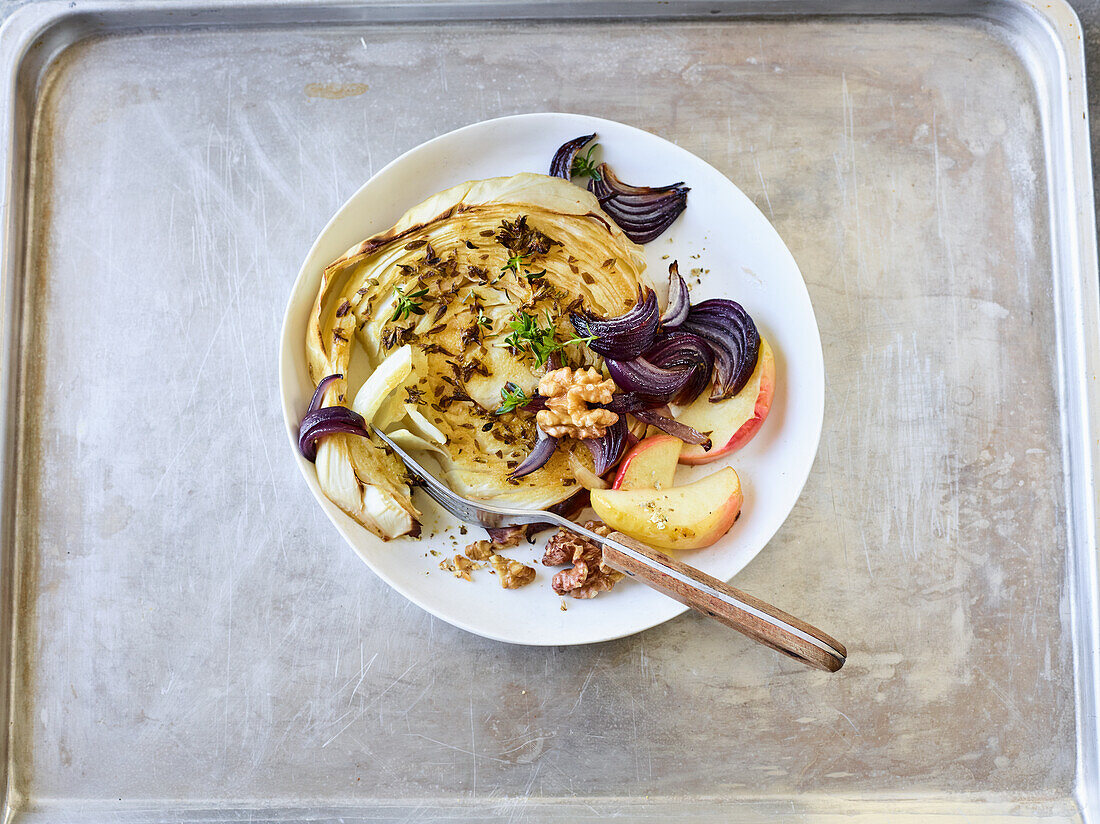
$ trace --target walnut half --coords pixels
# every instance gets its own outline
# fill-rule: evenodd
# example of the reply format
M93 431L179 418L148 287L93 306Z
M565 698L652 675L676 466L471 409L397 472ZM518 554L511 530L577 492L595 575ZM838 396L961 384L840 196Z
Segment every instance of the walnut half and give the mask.
M568 366L549 372L540 379L538 390L540 395L547 398L546 408L536 413L536 422L542 430L553 437L598 438L605 434L607 427L617 422L619 415L609 410L588 405L610 403L615 387L613 380L603 378L600 372L593 368L573 370Z
M610 590L623 574L602 564L602 550L600 546L562 527L547 543L542 563L547 566L559 566L572 563L572 567L554 574L552 584L553 590L560 595L568 593L571 597L584 599L594 597L600 592ZM610 535L611 529L598 521L587 521L584 527L602 536Z

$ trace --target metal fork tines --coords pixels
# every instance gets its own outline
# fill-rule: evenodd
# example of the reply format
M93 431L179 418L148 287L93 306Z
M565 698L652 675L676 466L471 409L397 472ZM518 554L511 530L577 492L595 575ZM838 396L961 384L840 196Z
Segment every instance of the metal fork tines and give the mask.
M482 526L486 528L494 528L552 521L571 528L573 523L548 512L504 508L478 503L458 495L436 478L383 432L372 427L375 434L387 444L417 479L421 488L442 507L463 522Z

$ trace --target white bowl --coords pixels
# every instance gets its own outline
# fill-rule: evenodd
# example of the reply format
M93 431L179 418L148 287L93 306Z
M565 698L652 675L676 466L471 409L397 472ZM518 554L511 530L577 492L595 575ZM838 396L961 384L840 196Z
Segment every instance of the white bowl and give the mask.
M324 267L358 241L390 226L409 208L438 191L467 180L546 170L557 146L579 135L597 131L602 157L625 182L641 185L662 185L682 180L691 188L687 210L665 234L646 246L650 277L663 292L670 260L678 259L680 271L692 284L692 269L700 269L701 284L692 287L692 302L709 297L729 297L743 304L773 346L777 363L777 386L770 415L754 440L733 455L703 467L680 467L678 483L732 464L741 477L745 500L740 519L723 539L709 548L681 554L681 559L723 580L729 580L761 550L788 517L806 481L818 447L824 413L824 367L819 333L807 289L794 259L768 220L731 181L698 157L661 138L621 123L575 114L541 113L506 117L474 124L435 138L407 152L378 172L338 210L308 252L288 301L280 348L280 383L287 434L306 482L334 525L371 570L408 599L448 623L489 638L532 645L568 645L605 641L645 630L683 613L685 606L629 580L591 600L562 599L549 588L554 569L540 566L535 582L519 590L504 590L488 571L475 572L471 583L438 568L439 562L483 534L475 526L463 537L454 521L419 492L416 505L425 512L424 536L383 542L347 516L321 493L314 466L297 453L297 426L312 394L304 353L305 329ZM541 557L541 547L525 545L506 554L530 563Z

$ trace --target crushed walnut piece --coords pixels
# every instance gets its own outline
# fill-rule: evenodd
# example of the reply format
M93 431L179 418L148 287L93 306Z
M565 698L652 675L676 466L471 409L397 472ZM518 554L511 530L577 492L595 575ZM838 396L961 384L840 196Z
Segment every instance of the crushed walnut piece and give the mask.
M467 558L474 561L487 561L495 554L493 550L493 544L487 540L482 540L469 544L464 551Z
M499 550L517 547L528 533L527 526L516 526L489 530L490 539L476 541L466 546L465 551L466 558L476 561L487 561Z
M498 575L502 586L507 589L518 588L530 583L535 578L535 570L517 561L502 557L496 551L518 546L527 534L527 528L521 526L489 531L492 538L473 542L465 547L465 557L456 555L454 564L458 569L463 569L463 563L468 564L472 562L487 562ZM475 563L470 566L478 569L482 568L483 564Z
M444 558L439 564L440 569L452 573L455 577L468 581L472 581L472 571L482 569L484 565L480 563L476 563L461 555L455 555L453 559Z
M615 385L611 379L604 379L599 371L591 367L573 370L569 366L547 372L541 379L538 388L539 394L547 399L546 408L536 413L536 421L540 428L549 435L555 437L570 436L579 439L602 437L606 432L607 427L617 422L618 414L606 409L589 405L611 403Z
M542 563L547 566L559 566L572 563L572 567L555 574L552 581L553 590L560 595L568 594L574 598L585 599L594 597L601 592L610 590L623 574L602 564L602 550L600 546L562 527L547 543ZM601 522L589 521L582 524L585 528L602 536L609 535L612 530Z
M481 569L483 565L472 561L466 557L456 554L453 559L454 573L457 577L467 581L472 581L471 571Z
M536 572L534 568L525 565L515 560L505 558L495 554L490 557L489 562L498 575L503 588L508 589L518 588L527 585L534 580Z

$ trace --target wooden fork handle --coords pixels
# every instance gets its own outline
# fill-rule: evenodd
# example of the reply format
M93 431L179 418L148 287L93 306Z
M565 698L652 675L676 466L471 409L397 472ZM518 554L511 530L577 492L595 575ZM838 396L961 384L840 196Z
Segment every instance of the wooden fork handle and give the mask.
M713 577L616 531L608 537L631 551L626 553L608 542L603 545L603 559L605 563L690 607L735 629L756 641L818 669L834 672L842 667L846 658L846 649L842 644L816 628Z

